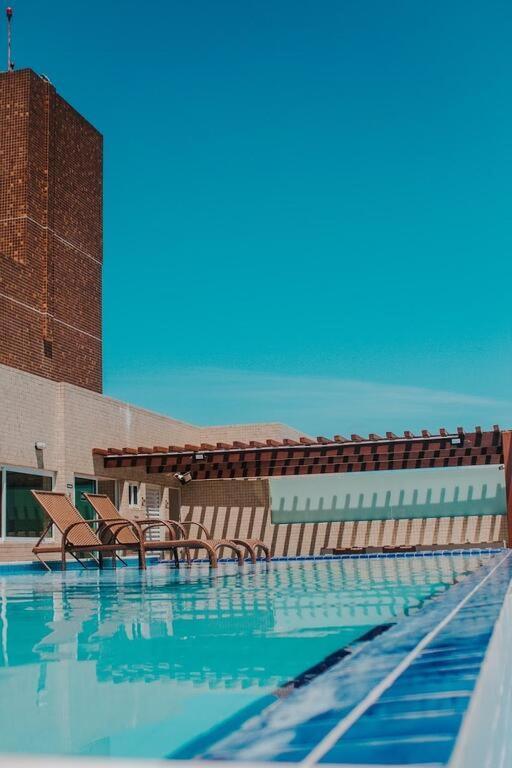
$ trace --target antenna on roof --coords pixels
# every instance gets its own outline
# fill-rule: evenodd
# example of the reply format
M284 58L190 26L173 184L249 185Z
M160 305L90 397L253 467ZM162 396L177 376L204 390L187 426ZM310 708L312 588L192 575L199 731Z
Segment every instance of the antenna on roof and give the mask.
M11 32L12 20L13 14L13 10L10 6L6 8L7 28L7 70L10 72L14 70L14 62L12 61L11 54L12 47L11 42L12 37Z

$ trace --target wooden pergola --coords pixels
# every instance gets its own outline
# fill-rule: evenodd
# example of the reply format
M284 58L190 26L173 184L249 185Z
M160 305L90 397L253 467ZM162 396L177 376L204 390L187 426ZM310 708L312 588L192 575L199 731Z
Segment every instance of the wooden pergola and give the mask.
M306 436L293 439L223 443L225 442L159 446L93 448L94 455L103 458L105 470L141 468L149 475L190 473L192 481L267 478L288 476L474 466L487 465L504 465L507 498L508 540L512 542L512 432L502 430L496 424L492 430L485 431L478 427L468 433L460 426L455 433L442 428L436 435L424 430L418 435L406 430L402 437L387 431L384 437L371 432L367 438L353 433L349 439L339 434L329 438L320 436L315 439Z

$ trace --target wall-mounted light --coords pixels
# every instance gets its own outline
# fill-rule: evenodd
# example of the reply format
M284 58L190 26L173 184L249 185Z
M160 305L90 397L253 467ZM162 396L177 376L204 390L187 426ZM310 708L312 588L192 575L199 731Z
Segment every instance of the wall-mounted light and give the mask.
M35 449L41 451L45 449L47 447L45 442L41 441L36 441L35 444Z
M192 476L190 472L189 472L182 473L176 473L174 474L174 478L178 480L182 485L184 485L192 481Z

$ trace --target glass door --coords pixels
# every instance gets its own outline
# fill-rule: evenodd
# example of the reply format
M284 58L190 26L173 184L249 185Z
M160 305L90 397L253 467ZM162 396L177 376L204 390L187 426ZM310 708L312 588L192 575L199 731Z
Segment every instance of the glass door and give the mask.
M83 494L86 493L97 493L97 484L96 480L91 478L75 477L74 502L76 508L83 517L88 520L94 519L95 515L93 509L89 503L85 498Z

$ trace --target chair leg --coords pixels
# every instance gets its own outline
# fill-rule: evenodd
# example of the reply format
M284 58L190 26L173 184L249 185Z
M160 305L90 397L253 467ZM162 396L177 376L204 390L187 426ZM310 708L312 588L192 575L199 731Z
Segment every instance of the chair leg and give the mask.
M242 548L237 548L236 554L237 556L238 566L243 566L244 564L244 554Z
M207 550L211 568L217 568L218 564L217 554L213 548L209 546L206 547L206 551Z
M74 552L70 552L71 556L83 567L81 568L87 569L87 567L86 566Z
M34 553L36 557L40 562L47 570L51 572L51 569L46 562L42 560L38 553Z
M247 543L246 542L245 547L249 554L250 558L252 564L256 564L257 560L257 556L256 549Z

